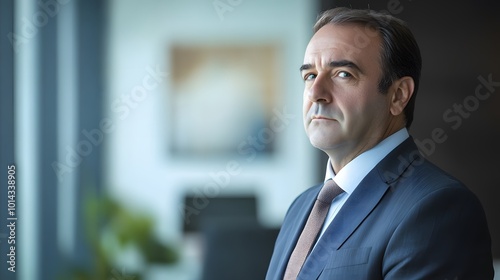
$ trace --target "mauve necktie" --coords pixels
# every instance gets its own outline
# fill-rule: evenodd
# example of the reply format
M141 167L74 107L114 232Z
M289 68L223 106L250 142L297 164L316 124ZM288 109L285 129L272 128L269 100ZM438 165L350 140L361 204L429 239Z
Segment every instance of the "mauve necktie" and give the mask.
M319 193L314 205L302 232L290 257L284 276L284 280L295 280L297 277L307 257L311 250L322 227L332 201L335 197L344 191L331 179L324 183L324 185Z

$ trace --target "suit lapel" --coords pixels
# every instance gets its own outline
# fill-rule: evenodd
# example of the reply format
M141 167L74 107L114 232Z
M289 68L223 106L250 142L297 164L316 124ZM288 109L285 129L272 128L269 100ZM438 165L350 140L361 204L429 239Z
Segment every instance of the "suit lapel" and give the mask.
M333 249L339 249L377 205L383 197L392 182L396 180L401 176L402 172L406 170L412 161L409 156L414 151L418 151L411 138L405 141L387 156L371 171L367 175L361 182L345 203L335 218L329 226L311 254L307 259L299 275L298 279L317 279L327 263L329 256L329 252Z
M380 181L380 177L376 173L372 171L365 178L351 195L327 229L306 261L299 275L298 279L316 279L325 267L329 257L329 252L333 249L338 249L349 237L375 207L388 189L388 185Z
M290 207L294 210L291 211L286 215L290 217L288 220L289 222L288 226L283 225L280 235L284 235L278 238L284 242L281 246L283 248L282 255L278 258L279 260L277 275L276 279L282 279L291 254L304 227L317 196L323 184L314 187L302 197L299 199L305 202L296 202L301 207L294 208Z

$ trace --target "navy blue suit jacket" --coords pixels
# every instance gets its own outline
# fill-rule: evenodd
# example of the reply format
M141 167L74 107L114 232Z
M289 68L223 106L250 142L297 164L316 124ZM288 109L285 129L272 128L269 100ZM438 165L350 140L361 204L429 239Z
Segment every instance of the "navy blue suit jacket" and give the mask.
M348 279L434 279L445 280L472 279L477 280L494 278L491 250L491 242L484 211L476 196L460 182L421 157L413 140L409 138L401 144L381 161L362 181L348 199L327 229L306 261L297 279ZM276 242L266 279L271 280L283 279L284 272L291 253L303 228L310 211L322 185L322 183L307 190L298 197L289 208Z

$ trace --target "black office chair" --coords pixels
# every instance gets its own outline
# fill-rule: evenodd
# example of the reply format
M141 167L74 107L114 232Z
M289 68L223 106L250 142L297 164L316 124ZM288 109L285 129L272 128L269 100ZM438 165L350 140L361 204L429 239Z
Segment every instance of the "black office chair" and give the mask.
M223 195L211 198L201 197L191 194L184 195L184 204L183 233L192 233L201 232L207 223L208 225L216 223L222 225L227 224L233 224L237 223L242 224L258 224L257 211L257 198L253 195L241 195L237 196L233 195ZM191 213L186 209L192 209Z
M205 242L204 261L203 265L202 280L250 280L265 279L266 272L269 264L277 235L279 230L266 228L254 224L244 225L215 224L205 228L204 232Z

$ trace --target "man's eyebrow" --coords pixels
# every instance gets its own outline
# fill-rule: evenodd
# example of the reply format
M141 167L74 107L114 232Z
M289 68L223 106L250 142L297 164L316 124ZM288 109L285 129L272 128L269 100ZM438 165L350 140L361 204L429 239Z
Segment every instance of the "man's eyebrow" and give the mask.
M347 67L352 68L360 72L362 72L358 65L357 66L354 62L347 60L341 60L337 61L331 61L329 64L329 65L331 68L342 67Z
M311 64L303 64L299 69L300 71L307 70L313 68L313 65Z
M355 69L359 71L360 72L362 72L359 66L354 63L354 62L347 60L341 60L337 61L332 61L327 65L332 68L341 67L347 67ZM311 64L304 64L298 69L301 71L308 70L313 68L315 67Z

